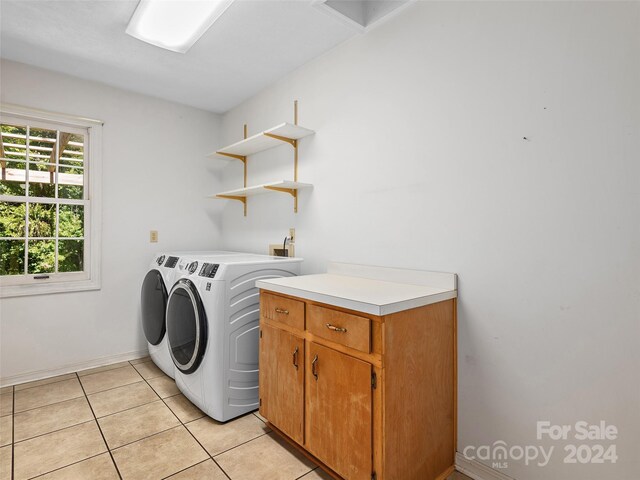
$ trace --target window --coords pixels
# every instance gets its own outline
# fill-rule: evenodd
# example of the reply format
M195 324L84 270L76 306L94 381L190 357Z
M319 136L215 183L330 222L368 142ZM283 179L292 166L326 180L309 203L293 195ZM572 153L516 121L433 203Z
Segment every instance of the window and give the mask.
M100 172L101 122L32 110L14 106L2 105L0 111L0 291L2 297L80 290L100 288L99 176Z

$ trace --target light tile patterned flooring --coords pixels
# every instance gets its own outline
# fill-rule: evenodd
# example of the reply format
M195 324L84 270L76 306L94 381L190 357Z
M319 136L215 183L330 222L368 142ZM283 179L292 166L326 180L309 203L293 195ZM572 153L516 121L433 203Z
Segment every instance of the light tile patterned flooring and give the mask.
M328 476L271 431L256 412L223 424L208 418L179 392L174 382L153 364L148 357L0 389L0 480L37 478L41 480L154 480L159 479L186 480L329 480ZM456 473L447 480L470 480L466 476Z

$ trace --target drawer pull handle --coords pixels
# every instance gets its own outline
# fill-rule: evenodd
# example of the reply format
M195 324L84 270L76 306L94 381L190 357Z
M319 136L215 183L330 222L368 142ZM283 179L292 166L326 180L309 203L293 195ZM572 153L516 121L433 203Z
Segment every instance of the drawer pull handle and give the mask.
M338 327L333 325L329 323L327 323L326 326L328 329L339 333L346 333L347 331L347 329L342 327Z
M281 308L275 308L275 312L278 313L288 315L289 313L289 311Z
M312 373L316 380L316 381L318 380L317 365L318 359L318 355L315 355L313 360L312 363Z
M298 370L298 355L299 349L296 345L294 352L293 353L293 364L296 370Z

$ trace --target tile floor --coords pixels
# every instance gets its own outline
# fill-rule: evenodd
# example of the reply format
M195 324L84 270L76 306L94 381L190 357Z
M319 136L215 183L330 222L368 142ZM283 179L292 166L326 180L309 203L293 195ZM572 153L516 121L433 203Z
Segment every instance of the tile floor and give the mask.
M35 478L43 480L150 480L161 479L184 480L329 480L328 476L272 432L257 413L249 414L222 425L207 417L179 392L172 379L163 374L147 357L15 386L2 388L0 392L0 480L19 480ZM457 472L447 480L471 480Z

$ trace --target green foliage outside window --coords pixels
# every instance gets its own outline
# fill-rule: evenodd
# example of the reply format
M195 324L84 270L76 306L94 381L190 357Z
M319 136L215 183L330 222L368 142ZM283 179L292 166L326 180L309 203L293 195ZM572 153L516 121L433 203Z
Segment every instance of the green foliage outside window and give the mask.
M78 272L84 269L84 206L80 204L56 204L56 187L59 199L82 200L84 195L83 177L84 169L83 136L33 128L28 132L26 127L2 124L1 129L4 154L0 162L2 177L0 181L0 195L22 197L13 201L0 201L0 275L25 275L25 248L28 252L26 274L51 273L56 272L56 227L57 231L57 272ZM46 199L44 202L24 202L24 196ZM27 167L29 171L29 178L37 178L39 181L29 181L28 190L25 179ZM54 149L58 147L58 143L62 144L57 160ZM28 147L29 163L25 162ZM70 183L69 178L74 178L76 184Z

